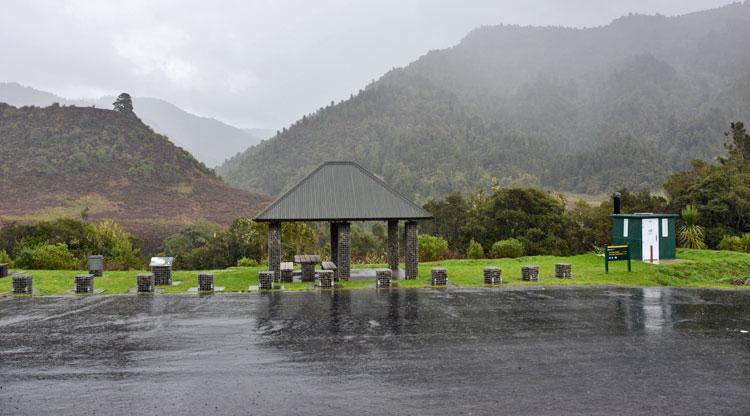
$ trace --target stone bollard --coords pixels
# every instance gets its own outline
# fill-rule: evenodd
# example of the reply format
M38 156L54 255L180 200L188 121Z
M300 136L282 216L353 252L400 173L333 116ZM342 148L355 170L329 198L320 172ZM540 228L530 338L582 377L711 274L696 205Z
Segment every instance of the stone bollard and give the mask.
M334 270L320 270L318 273L318 286L321 288L333 288L334 276Z
M258 285L259 289L274 289L274 271L260 271L258 276Z
M33 294L33 277L30 275L16 274L12 276L12 285L14 294Z
M523 266L522 269L522 280L527 281L538 281L539 279L539 266Z
M392 278L392 271L389 269L376 269L376 287L390 287Z
M502 272L500 268L494 267L489 267L484 269L484 283L493 285L502 283Z
M171 267L163 266L152 266L151 268L154 279L154 285L172 285L172 271Z
M281 282L285 282L289 283L293 282L293 269L283 269L280 271L281 277Z
M75 293L93 293L94 289L94 274L84 274L80 275L75 275Z
M431 271L431 286L446 286L448 278L447 275L447 269L443 268L432 268Z
M198 273L198 291L214 291L214 273Z
M302 269L301 274L301 280L305 282L312 281L314 281L315 277L315 264L313 263L302 263L301 268Z
M571 264L567 263L556 263L555 266L555 278L566 279L572 278L572 268Z
M137 275L137 293L155 293L155 287L154 276L151 272L146 274L141 274Z

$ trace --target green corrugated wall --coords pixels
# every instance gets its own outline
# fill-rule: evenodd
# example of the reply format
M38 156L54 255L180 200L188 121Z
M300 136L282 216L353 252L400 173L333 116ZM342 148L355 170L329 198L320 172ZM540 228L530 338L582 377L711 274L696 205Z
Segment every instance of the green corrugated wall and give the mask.
M628 237L623 237L623 222L627 218L613 217L612 240L612 245L621 245L630 244L631 260L642 260L642 223L640 218L628 218ZM664 237L661 226L662 218L658 218L659 222L659 255L660 259L672 259L676 258L676 222L674 217L667 217L668 223L668 236Z

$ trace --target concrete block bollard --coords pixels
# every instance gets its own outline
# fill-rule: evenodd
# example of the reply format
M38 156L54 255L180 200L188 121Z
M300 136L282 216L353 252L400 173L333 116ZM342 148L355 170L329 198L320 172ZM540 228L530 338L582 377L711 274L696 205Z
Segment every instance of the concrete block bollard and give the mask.
M75 275L75 293L93 293L94 289L94 274L84 274L80 275Z
M274 271L260 271L258 276L258 285L260 289L274 289Z
M333 270L321 270L317 273L318 275L318 286L321 288L333 288L334 277L335 274Z
M198 291L214 291L214 273L198 273Z
M567 263L556 263L555 266L555 278L566 279L572 278L572 268L571 264Z
M153 273L148 273L146 274L141 274L137 275L137 293L155 293L155 279Z
M493 285L502 283L502 272L500 268L494 267L489 267L484 269L484 283Z
M33 278L31 275L19 274L14 274L12 277L12 285L14 294L33 294Z
M392 278L392 271L389 269L376 269L376 287L390 287Z
M432 268L431 271L431 286L443 286L447 285L448 276L447 275L447 269L443 268Z
M539 279L539 266L537 266L531 265L533 266L523 266L522 269L522 280L527 281L538 281Z

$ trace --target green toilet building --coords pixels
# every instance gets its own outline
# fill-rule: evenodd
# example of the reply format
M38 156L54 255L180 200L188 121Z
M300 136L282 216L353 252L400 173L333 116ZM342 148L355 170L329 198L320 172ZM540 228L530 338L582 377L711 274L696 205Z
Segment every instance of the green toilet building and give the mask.
M615 194L612 234L612 245L619 245L629 244L631 259L635 260L652 261L676 259L676 222L678 215L674 214L641 213L627 214L620 213L620 204L619 195Z

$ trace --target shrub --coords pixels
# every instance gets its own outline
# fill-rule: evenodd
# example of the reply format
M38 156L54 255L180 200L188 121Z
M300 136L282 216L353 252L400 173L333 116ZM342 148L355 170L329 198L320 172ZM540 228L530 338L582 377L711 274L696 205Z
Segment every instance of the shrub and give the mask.
M750 233L747 233L742 236L737 236L725 235L720 242L717 247L720 250L726 250L733 251L746 252L750 253Z
M433 261L442 259L448 251L448 243L445 239L427 234L421 234L418 238L420 261Z
M15 258L15 265L20 268L33 269L64 270L72 270L78 268L79 262L69 250L67 245L63 243L58 243L53 245L45 244L31 245L33 246L24 245L19 248Z
M243 257L244 258L240 258L237 262L237 266L240 267L254 267L258 266L258 264L257 260L251 258Z
M484 257L484 250L481 244L472 239L469 243L467 251L467 257L470 259L480 259Z
M504 240L498 241L494 243L491 249L491 254L493 258L514 258L522 256L524 252L524 246L519 240L512 238Z
M737 236L724 235L717 247L719 250L738 251L742 251L742 239Z
M0 250L0 263L12 264L12 261L10 257L5 250Z

